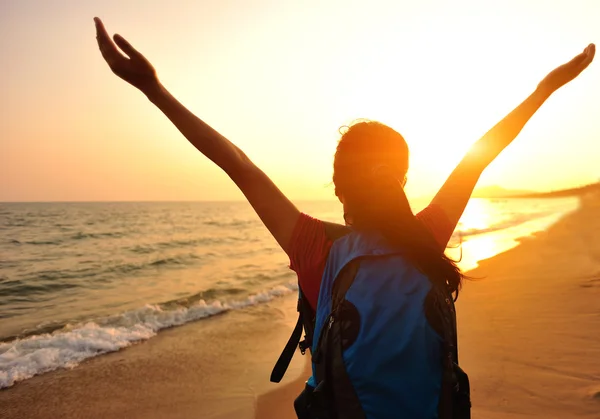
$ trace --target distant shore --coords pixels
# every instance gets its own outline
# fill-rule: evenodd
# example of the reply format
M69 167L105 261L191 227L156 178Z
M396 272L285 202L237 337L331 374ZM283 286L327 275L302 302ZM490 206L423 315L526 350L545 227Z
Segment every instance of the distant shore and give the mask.
M575 197L579 197L591 194L600 194L600 182L573 188L553 191L541 192L515 192L508 190L503 190L501 188L493 193L487 193L483 191L477 192L476 190L473 196L474 198L495 199L511 199L518 198L537 199L552 198Z

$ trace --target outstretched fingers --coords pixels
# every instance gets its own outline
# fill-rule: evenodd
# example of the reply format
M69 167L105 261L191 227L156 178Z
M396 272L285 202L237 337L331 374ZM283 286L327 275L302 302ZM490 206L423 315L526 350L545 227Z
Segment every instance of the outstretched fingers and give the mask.
M95 17L94 20L95 23L97 36L96 36L99 48L103 57L111 67L119 58L124 58L110 38L102 22L99 18Z
M593 60L595 53L595 45L592 43L587 46L582 53L577 56L574 60L572 60L575 71L579 74L588 67Z
M586 66L590 64L593 60L595 55L596 47L595 49L595 44L591 43L584 51L585 55L586 53L586 58L585 63L586 61Z
M584 51L571 60L568 64L580 67L581 69L585 69L592 61L594 57L595 53L595 45L592 43L587 46Z
M130 58L142 58L142 55L124 38L121 35L115 34L113 38L118 47Z
M570 75L569 80L571 80L585 70L593 60L595 53L595 45L592 43L587 46L583 51L568 62L557 68L556 70L565 72Z

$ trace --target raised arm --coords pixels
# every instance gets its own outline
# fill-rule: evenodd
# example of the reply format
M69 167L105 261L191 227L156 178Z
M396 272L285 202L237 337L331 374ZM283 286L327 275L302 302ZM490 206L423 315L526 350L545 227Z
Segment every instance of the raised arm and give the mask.
M584 51L567 63L562 65L551 72L541 81L534 92L479 140L475 144L453 171L432 201L443 209L454 228L458 222L484 169L513 141L533 115L550 96L555 91L576 77L592 62L595 52L595 44L590 44Z
M289 246L294 227L299 215L298 209L289 201L264 172L259 169L240 149L196 116L175 99L159 82L155 70L148 60L119 35L114 35L114 43L110 38L100 19L95 19L98 44L103 57L115 74L140 90L167 116L192 145L227 173L244 194L263 222L286 253L289 253ZM126 56L121 53L117 47L121 49Z

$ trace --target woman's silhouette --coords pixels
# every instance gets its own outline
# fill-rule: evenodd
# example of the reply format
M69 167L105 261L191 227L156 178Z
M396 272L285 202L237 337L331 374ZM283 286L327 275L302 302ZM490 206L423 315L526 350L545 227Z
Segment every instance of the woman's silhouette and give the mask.
M298 275L299 285L311 309L316 309L323 274L333 240L349 229L378 231L390 242L406 251L406 258L416 266L433 282L446 284L456 296L461 285L461 275L454 263L445 256L443 251L466 206L482 172L515 138L527 122L552 93L575 78L592 62L596 47L592 44L569 62L553 70L537 85L532 94L478 140L453 171L426 209L414 216L403 189L408 168L408 147L402 136L391 128L378 122L359 122L345 129L338 144L334 161L334 182L336 195L342 203L347 226L326 223L301 213L260 169L236 146L180 104L161 84L151 63L118 34L111 40L99 18L95 18L97 38L102 55L115 74L137 88L166 115L187 139L202 153L227 173L240 189L270 232L290 258L290 266Z

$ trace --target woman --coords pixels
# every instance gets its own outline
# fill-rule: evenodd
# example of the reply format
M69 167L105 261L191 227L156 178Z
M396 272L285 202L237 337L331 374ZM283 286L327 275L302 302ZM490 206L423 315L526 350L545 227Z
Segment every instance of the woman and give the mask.
M403 191L408 167L408 148L402 136L391 128L376 122L361 122L351 126L343 133L336 150L333 179L337 196L343 205L346 222L354 231L376 231L382 233L388 243L403 250L408 261L415 266L433 283L442 284L457 296L461 282L461 273L443 252L482 172L518 134L527 122L552 93L581 73L592 61L596 47L591 43L581 54L549 73L538 85L532 94L479 140L453 171L427 208L414 216ZM242 151L180 104L161 84L152 65L121 36L115 35L112 41L100 20L95 18L98 42L102 55L115 74L137 88L169 118L186 138L201 152L226 172L244 194L267 228L290 258L290 266L298 275L299 285L311 308L316 311L320 305L319 294L326 266L335 238L348 233L347 227L320 221L300 212L275 185ZM420 413L414 417L436 417Z

